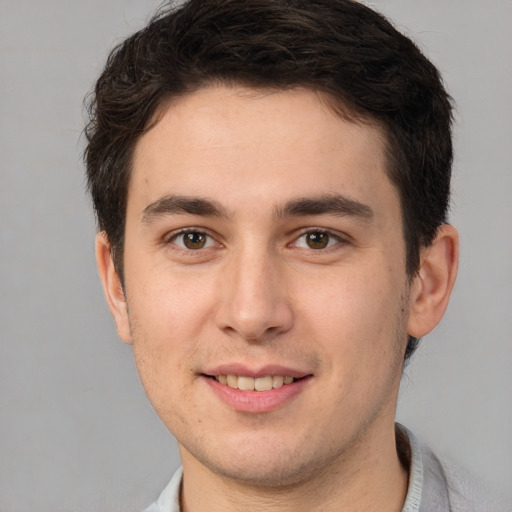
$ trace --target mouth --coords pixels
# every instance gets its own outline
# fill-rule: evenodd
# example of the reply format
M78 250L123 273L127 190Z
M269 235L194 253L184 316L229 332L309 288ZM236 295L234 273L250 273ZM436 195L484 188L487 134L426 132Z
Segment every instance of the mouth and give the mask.
M271 366L257 370L252 370L240 365L227 365L201 374L205 383L209 384L210 389L230 408L238 412L256 414L267 413L283 407L291 400L304 392L313 376L293 369L281 366Z
M269 391L273 389L278 389L291 384L303 378L295 378L290 376L276 375L268 375L259 377L255 377L240 375L206 375L221 384L236 390L262 392Z

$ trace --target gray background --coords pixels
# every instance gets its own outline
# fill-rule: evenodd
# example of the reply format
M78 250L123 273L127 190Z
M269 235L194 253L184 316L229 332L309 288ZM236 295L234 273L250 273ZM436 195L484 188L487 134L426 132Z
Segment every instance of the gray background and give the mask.
M0 511L137 511L154 499L179 463L174 441L152 411L139 385L129 347L118 340L96 276L93 252L94 224L84 187L81 161L82 99L93 83L112 44L142 25L159 1L0 0L0 334ZM510 53L512 46L512 1L380 0L372 4L393 19L398 27L413 37L443 71L447 86L458 103L453 220L460 230L462 243L461 269L452 302L443 324L424 340L423 346L404 378L398 418L446 455L469 467L480 479L498 486L511 497L512 453L512 326L510 315L512 300L512 148L512 71Z

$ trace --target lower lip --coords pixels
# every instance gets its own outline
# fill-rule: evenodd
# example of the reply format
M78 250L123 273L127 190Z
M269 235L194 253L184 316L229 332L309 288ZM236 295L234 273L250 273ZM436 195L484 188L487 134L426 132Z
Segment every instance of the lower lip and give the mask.
M208 377L202 377L222 401L238 412L252 413L254 414L270 412L279 408L302 391L312 377L308 376L296 381L268 391L246 391L235 389L220 383L216 380Z

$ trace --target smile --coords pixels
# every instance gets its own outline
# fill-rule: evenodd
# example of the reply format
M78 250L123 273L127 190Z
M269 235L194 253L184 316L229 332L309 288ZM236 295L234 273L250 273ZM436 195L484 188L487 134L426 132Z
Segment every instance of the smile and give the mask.
M233 389L238 389L244 391L269 391L273 389L278 389L286 385L293 383L296 379L290 376L274 375L270 375L254 378L249 376L225 375L218 375L213 378L221 384L226 385Z
M310 384L313 378L313 374L305 374L300 372L286 371L282 367L280 376L278 368L263 372L256 376L244 375L243 369L238 375L226 368L219 371L213 371L207 374L203 373L203 380L220 400L230 408L238 412L256 414L267 413L282 407L295 397L299 396ZM289 373L296 373L293 377Z

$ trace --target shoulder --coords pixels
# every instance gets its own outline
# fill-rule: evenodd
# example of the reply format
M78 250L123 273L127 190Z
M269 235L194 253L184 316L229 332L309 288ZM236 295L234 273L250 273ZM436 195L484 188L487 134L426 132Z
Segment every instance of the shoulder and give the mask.
M493 492L476 479L469 471L450 461L438 458L429 448L422 446L421 450L423 458L424 480L422 504L434 503L441 492L445 495L449 505L450 512L512 512L512 506L505 504L497 493ZM428 508L424 510L432 510Z
M411 431L397 423L397 450L404 465L409 465L409 487L405 503L402 512L512 512L512 506L504 502L497 493L488 489L469 472L458 465L446 459L441 459L430 449L420 443Z

